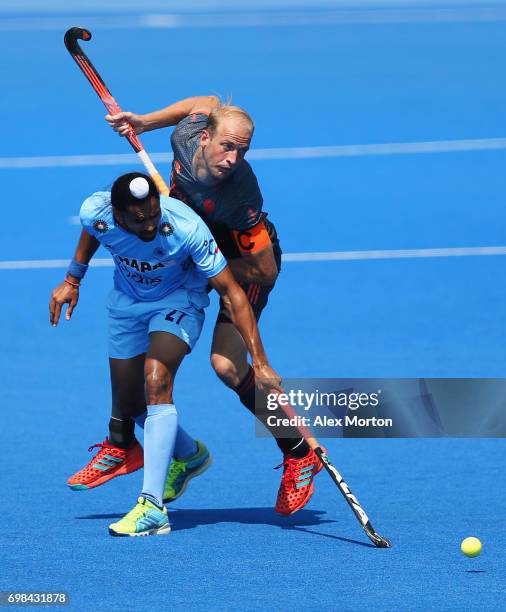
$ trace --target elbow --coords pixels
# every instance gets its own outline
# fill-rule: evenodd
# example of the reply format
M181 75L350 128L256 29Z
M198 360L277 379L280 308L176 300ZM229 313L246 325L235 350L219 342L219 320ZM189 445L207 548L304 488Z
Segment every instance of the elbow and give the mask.
M277 273L275 274L268 274L262 275L260 279L258 284L267 286L276 284L275 283L277 278Z
M248 307L249 303L244 292L242 288L238 284L232 288L232 287L225 293L221 295L221 299L224 306L229 315L233 319L235 314L243 308Z
M221 300L227 312L230 314L232 310L232 301L229 296L230 295L221 295Z
M269 266L258 270L258 283L262 285L273 285L276 281L278 276L278 272L277 267L273 266Z

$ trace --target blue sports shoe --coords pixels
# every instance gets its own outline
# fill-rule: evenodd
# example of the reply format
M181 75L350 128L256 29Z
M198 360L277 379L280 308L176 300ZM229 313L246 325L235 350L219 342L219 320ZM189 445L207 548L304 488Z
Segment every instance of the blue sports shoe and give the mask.
M197 452L193 455L184 459L179 459L173 458L169 468L165 484L163 499L163 503L168 503L173 501L182 495L186 489L190 480L195 477L201 474L210 466L212 459L211 455L205 445L201 442L197 440Z
M142 496L138 498L136 506L121 519L117 522L109 525L109 533L113 536L136 536L159 535L165 535L170 533L171 529L166 508L160 509Z

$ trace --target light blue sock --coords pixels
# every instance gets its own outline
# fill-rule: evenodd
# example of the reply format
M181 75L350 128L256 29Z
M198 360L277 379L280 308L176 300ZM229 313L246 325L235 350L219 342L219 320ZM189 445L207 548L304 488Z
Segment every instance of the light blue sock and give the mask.
M174 450L174 456L178 459L184 459L197 453L198 447L196 441L180 426L178 426ZM135 418L136 424L143 429L145 424L147 413L144 413Z
M168 466L173 454L177 428L177 411L173 404L147 405L147 417L144 424L144 473L142 495L153 501L159 506L163 505L163 494Z

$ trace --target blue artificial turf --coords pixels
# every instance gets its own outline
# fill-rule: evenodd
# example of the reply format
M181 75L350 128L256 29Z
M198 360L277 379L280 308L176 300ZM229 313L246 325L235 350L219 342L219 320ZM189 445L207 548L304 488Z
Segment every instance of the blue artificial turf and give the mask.
M0 589L69 591L72 609L271 610L472 610L500 609L504 591L504 440L326 440L331 458L366 509L378 531L393 540L392 550L374 549L325 472L317 478L315 495L306 508L286 519L273 511L280 474L278 450L272 440L255 438L252 418L213 374L207 362L216 305L214 300L201 341L177 375L175 400L184 425L212 449L215 464L169 509L174 532L168 537L112 539L106 526L131 508L140 489L141 471L88 492L70 492L65 479L88 460L87 447L105 438L110 404L107 366L105 299L111 284L111 269L91 269L72 321L51 329L46 306L51 289L61 280L63 269L0 270L2 334L2 527L0 531ZM200 29L98 29L87 50L125 110L148 111L190 94L229 93L252 112L257 124L254 148L293 147L501 137L506 90L501 73L506 42L504 22ZM272 364L286 377L504 376L504 269L503 256L397 260L286 263L260 325ZM277 225L285 252L302 252L502 245L504 241L504 150L492 151L254 162L270 216ZM63 31L49 30L19 39L19 32L2 31L0 61L5 86L1 101L3 157L129 152L101 121L104 111L62 46ZM70 223L85 195L107 186L126 166L2 170L2 260L68 259L80 228ZM460 554L460 541L470 534L483 539L483 555L471 561ZM144 141L150 151L168 150L168 133L147 134ZM213 35L215 62L206 61Z

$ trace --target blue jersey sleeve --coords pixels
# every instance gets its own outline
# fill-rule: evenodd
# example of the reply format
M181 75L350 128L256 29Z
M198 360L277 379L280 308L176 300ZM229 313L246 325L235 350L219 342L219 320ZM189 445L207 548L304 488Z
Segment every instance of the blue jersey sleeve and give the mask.
M195 231L189 236L188 245L190 255L195 264L197 270L204 274L208 278L215 276L221 272L226 266L227 262L219 249L217 244L206 225L199 219Z
M80 219L82 227L91 235L100 240L101 236L109 229L112 224L112 212L110 196L110 192L96 192L86 199L82 205L80 211Z

